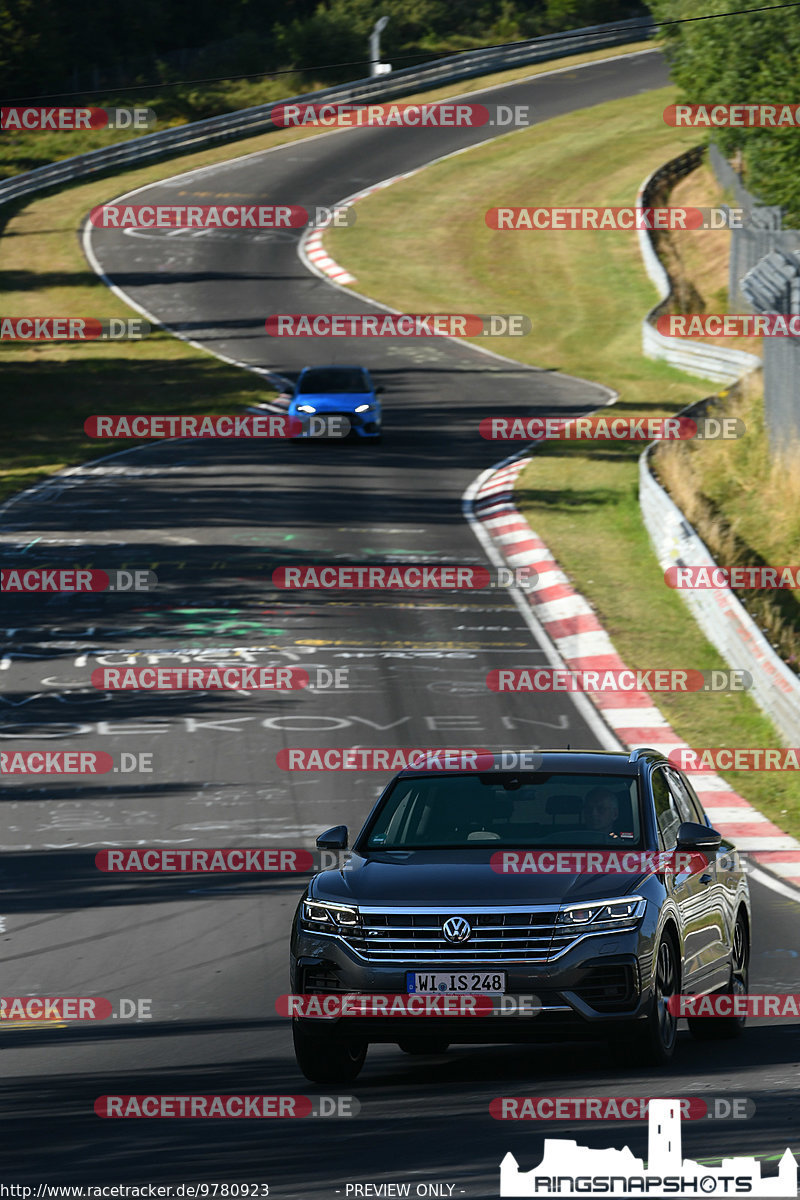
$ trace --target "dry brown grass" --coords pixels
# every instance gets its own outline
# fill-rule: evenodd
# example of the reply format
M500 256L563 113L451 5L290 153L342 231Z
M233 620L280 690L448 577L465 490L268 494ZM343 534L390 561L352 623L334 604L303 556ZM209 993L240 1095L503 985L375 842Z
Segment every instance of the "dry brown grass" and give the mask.
M658 235L658 253L673 282L674 301L667 311L684 314L728 313L728 271L731 233L728 229L712 230L687 230L665 232ZM662 202L671 206L697 208L717 207L732 200L717 182L708 162L704 160L703 164L676 184ZM704 337L701 342L761 355L761 338Z
M761 376L759 372L724 397L721 405L726 415L740 417L748 430L741 440L663 443L653 457L660 480L721 565L783 565L800 563L800 448L788 449L780 457L771 457L766 434ZM794 670L800 672L800 590L745 590L736 594L779 654Z

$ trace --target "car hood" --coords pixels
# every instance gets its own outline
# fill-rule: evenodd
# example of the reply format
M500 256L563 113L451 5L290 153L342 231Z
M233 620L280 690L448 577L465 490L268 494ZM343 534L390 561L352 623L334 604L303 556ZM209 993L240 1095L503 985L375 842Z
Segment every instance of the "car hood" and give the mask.
M342 412L353 411L360 405L368 403L375 404L375 398L373 393L359 393L323 394L304 394L293 397L292 405L308 404L316 408L317 412Z
M346 868L321 872L312 881L310 895L317 898L364 905L398 904L411 907L421 905L465 906L487 904L554 904L585 901L628 894L636 888L645 876L591 874L565 875L543 874L501 874L492 869L489 851L441 854L412 851L394 854L386 853L363 858L355 854Z

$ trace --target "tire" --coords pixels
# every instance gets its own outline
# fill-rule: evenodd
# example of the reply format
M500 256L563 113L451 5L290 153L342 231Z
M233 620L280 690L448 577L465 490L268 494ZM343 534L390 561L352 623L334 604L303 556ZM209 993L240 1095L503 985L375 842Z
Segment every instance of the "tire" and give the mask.
M614 1053L625 1062L633 1065L662 1066L670 1062L674 1054L677 1038L677 1017L670 1013L667 1004L669 997L680 992L680 969L674 940L668 935L662 933L656 956L653 983L653 994L647 1018L636 1022L631 1028L630 1034L616 1038L611 1042Z
M293 1020L292 1026L295 1056L298 1065L305 1078L313 1082L323 1084L348 1084L354 1081L360 1072L366 1057L368 1046L363 1040L339 1040L329 1034L309 1033L298 1020Z
M740 910L734 927L730 981L725 994L746 995L749 989L749 972L750 946L746 919ZM728 1040L739 1037L744 1029L746 1017L700 1017L688 1018L689 1029L695 1039L701 1041Z
M405 1038L397 1044L404 1053L411 1055L432 1055L445 1053L449 1047L449 1042L442 1038L418 1036Z

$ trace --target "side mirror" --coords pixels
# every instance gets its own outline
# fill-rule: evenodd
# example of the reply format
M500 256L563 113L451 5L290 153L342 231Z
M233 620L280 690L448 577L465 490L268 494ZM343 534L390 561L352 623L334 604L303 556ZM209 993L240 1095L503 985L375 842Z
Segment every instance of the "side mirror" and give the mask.
M677 837L677 849L682 850L713 851L719 849L722 838L719 832L704 825L693 822L684 822L679 827Z
M377 394L381 394L386 392L386 388L382 385L380 385L375 388L375 393Z
M315 841L318 848L330 850L345 850L348 846L348 830L346 826L341 825L332 828L320 835Z

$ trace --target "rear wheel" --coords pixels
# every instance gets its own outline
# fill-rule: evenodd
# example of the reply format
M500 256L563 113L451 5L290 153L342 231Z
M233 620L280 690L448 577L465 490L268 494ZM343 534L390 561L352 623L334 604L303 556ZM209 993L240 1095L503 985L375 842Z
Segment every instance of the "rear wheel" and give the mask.
M736 995L747 995L749 990L749 967L750 949L747 922L741 911L737 916L733 937L731 960L731 974L727 994ZM731 1016L727 1017L700 1017L688 1018L689 1029L693 1037L698 1040L725 1040L739 1037L745 1027L746 1016Z
M449 1044L444 1038L424 1037L407 1037L398 1042L400 1049L408 1055L427 1055L442 1054L447 1051Z
M348 1084L356 1079L364 1063L368 1046L364 1040L347 1040L335 1038L329 1034L310 1032L295 1019L293 1025L294 1050L297 1063L304 1076L310 1081L323 1084Z

